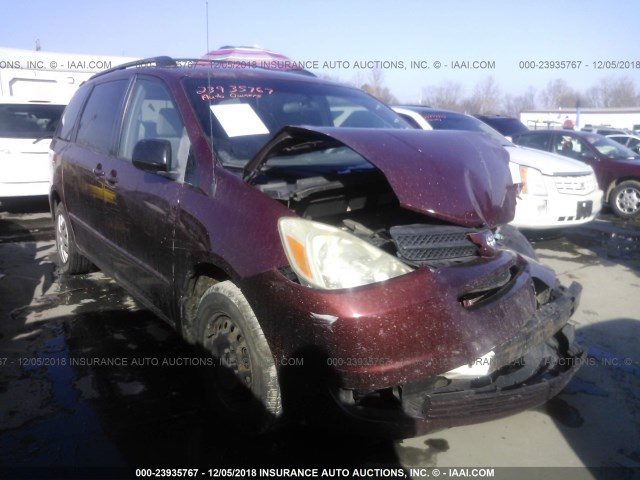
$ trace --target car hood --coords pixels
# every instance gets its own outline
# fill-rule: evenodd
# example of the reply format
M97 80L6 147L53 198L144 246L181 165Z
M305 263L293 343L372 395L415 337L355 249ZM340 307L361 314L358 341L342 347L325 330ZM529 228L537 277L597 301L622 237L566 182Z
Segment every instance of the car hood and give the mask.
M536 168L546 175L569 175L588 174L593 173L592 168L583 162L565 157L552 153L525 147L515 146L504 146L509 153L511 161L520 165Z
M345 145L355 151L384 174L403 207L458 225L473 227L485 226L490 228L512 221L515 212L516 192L508 166L508 155L504 149L482 134L454 131L423 131L417 130L305 127L285 127L269 141L245 167L244 178L249 181L256 176L261 166L272 155L286 148L298 148L302 145L321 144Z

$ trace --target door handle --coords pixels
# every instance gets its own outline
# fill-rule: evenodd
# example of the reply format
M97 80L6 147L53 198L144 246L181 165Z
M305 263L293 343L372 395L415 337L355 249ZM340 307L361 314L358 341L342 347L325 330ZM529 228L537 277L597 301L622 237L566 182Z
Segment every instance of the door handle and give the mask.
M116 170L111 170L110 175L111 176L107 177L107 182L108 182L113 185L117 183L118 183L117 172Z
M96 166L93 170L93 172L96 176L101 177L102 177L106 174L105 173L102 169L102 164L100 163L96 165Z

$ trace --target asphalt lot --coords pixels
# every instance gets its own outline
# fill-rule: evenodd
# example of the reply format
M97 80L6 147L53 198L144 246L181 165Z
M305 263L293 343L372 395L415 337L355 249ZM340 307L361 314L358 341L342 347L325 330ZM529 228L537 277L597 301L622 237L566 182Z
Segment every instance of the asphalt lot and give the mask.
M155 364L160 359L178 359L190 356L189 347L163 322L137 304L128 294L99 272L72 278L60 278L55 272L53 231L45 204L29 206L28 212L0 212L0 465L8 476L50 477L56 472L51 467L151 468L292 467L307 465L332 468L588 467L572 470L573 478L638 478L640 465L640 222L623 222L608 214L587 226L545 234L529 233L540 259L554 268L565 285L575 280L584 286L581 305L573 317L581 343L589 347L588 361L560 396L543 406L502 420L445 430L401 442L295 427L255 440L220 424L208 409L199 376L193 367ZM127 366L91 364L87 358L125 358ZM557 470L538 472L536 478L556 478Z

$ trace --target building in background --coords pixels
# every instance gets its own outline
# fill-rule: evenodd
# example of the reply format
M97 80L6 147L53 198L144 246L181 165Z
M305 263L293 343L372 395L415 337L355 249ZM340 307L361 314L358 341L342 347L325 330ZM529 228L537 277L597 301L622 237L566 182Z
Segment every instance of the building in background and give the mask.
M567 120L573 122L575 130L579 130L591 126L605 126L632 131L640 131L640 107L633 108L563 108L551 110L529 110L521 112L520 117L521 122L525 124L530 130L553 128L561 129Z

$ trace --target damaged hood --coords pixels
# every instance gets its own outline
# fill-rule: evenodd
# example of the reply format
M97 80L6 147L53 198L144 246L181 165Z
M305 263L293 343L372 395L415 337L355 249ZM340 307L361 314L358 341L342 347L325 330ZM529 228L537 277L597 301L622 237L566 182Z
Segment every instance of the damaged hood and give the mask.
M244 177L249 181L255 177L269 157L286 148L317 142L323 146L344 145L352 149L385 174L402 207L454 224L471 227L492 227L512 221L515 212L516 192L508 166L509 156L501 146L480 133L455 131L429 131L394 129L375 129L312 127L285 127L269 141L245 167Z

